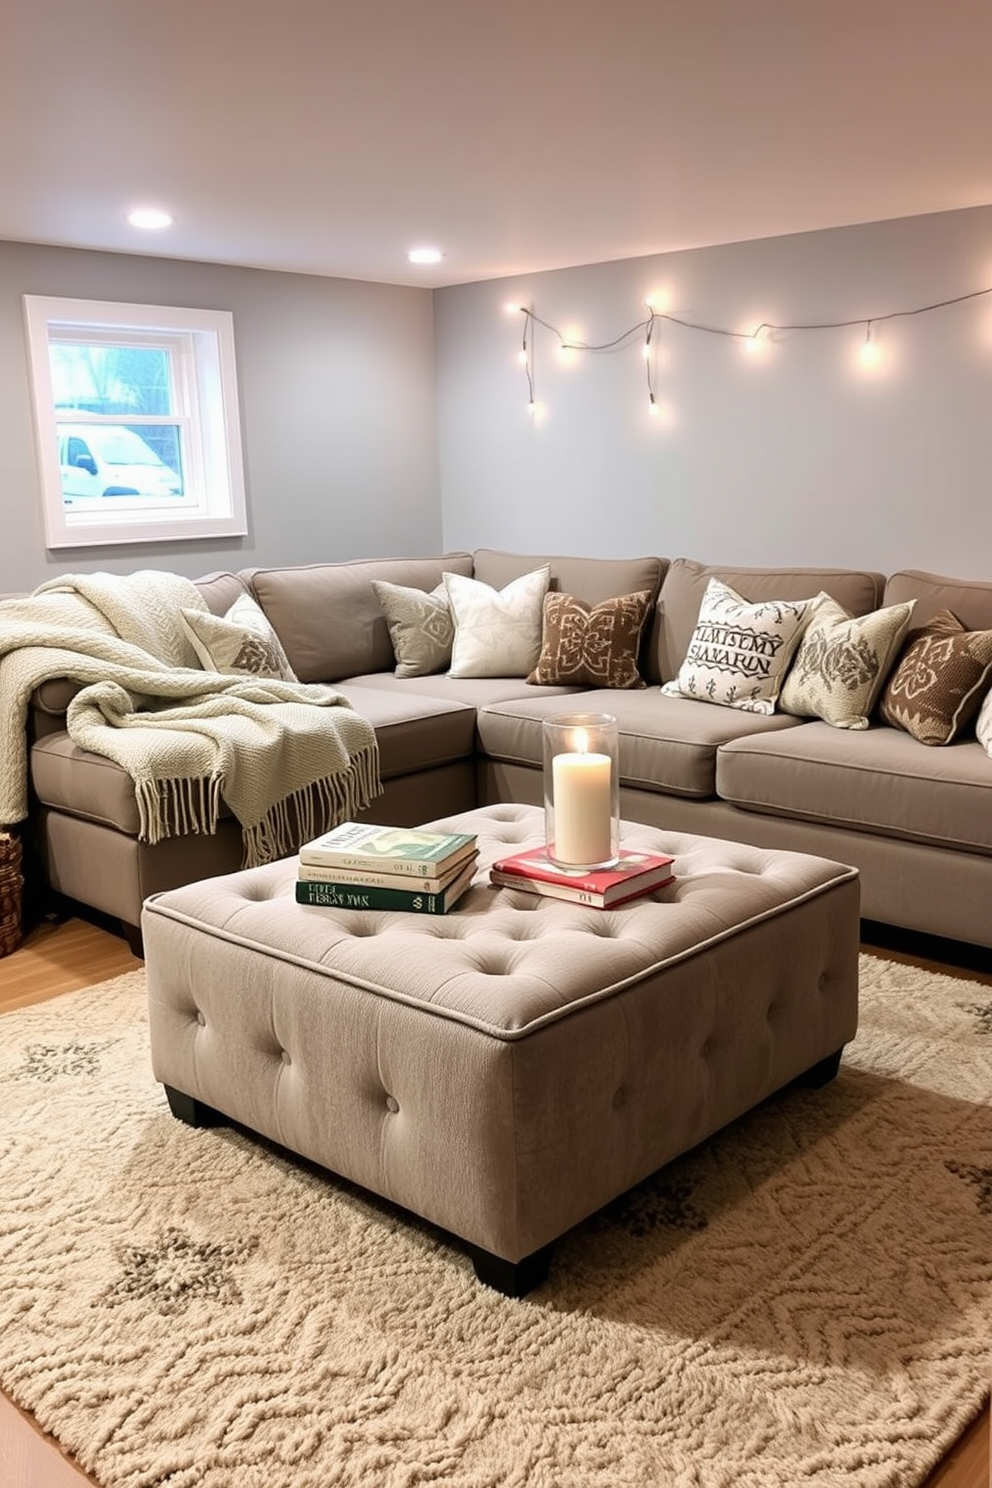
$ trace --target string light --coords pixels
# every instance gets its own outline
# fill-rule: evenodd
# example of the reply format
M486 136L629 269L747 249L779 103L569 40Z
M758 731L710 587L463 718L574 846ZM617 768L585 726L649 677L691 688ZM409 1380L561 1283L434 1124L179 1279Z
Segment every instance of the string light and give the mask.
M532 326L541 326L556 337L561 353L613 351L643 333L642 355L645 363L649 414L657 416L659 408L654 385L652 340L656 321L664 321L684 329L736 340L748 354L758 354L766 350L773 339L779 334L865 327L865 337L858 350L858 359L865 369L878 368L883 356L874 331L880 323L927 314L992 294L992 286L907 309L886 312L866 319L862 317L829 321L780 323L762 322L751 331L736 330L689 319L659 308L656 295L644 299L649 315L608 341L596 343L567 338L553 325L536 314L532 308L517 304L506 305L507 310L524 315L524 326L520 359L526 370L528 385L528 409L536 409L534 382Z
M506 306L508 313L521 313L524 317L521 349L518 355L518 361L524 367L528 389L527 410L533 415L537 410L534 379L533 352L533 338L528 336L532 322L540 323L530 308L519 304L511 303Z
M873 339L872 330L873 322L870 320L865 323L865 338L858 351L858 359L862 367L867 370L877 369L881 359L881 352L877 341Z
M649 415L654 417L658 416L658 406L655 394L653 382L652 353L652 335L656 314L654 307L649 304L649 317L646 324L644 348L643 352L645 364L647 391L649 403L648 408Z

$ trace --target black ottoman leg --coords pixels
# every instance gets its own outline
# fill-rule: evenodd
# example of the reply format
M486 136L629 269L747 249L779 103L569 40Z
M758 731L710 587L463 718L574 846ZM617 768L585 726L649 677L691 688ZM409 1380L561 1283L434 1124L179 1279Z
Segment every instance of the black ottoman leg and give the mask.
M516 1262L512 1262L468 1243L467 1249L472 1261L478 1280L509 1297L518 1298L540 1285L547 1277L549 1271L553 1244L548 1245Z
M799 1084L812 1088L819 1088L827 1084L837 1076L839 1069L843 1050L839 1049L815 1064L799 1076Z
M221 1113L190 1096L165 1084L164 1088L171 1112L176 1118L193 1127L206 1127L227 1124L227 1118Z

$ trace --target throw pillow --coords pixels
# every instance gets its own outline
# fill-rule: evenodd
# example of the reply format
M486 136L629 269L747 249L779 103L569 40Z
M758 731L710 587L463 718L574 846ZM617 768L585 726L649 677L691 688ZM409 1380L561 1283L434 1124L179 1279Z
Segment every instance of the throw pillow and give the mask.
M593 607L571 595L556 592L548 593L544 599L542 649L536 667L527 678L527 683L549 685L579 685L625 689L646 687L637 666L639 645L651 598L647 590L609 599Z
M992 758L992 690L990 690L981 706L976 724L976 735L988 755Z
M443 581L431 592L374 579L372 587L385 615L396 660L395 675L399 677L424 676L444 671L450 663L454 628L446 589Z
M703 597L697 622L684 660L675 679L663 685L660 691L669 695L679 695L761 714L773 714L782 679L799 642L815 601L767 601L751 604L720 580L711 577Z
M911 632L901 656L882 697L881 712L888 723L907 732L926 745L947 745L977 713L992 674L992 630L968 631L949 609L938 612L926 625Z
M915 600L892 606L855 618L826 593L817 597L816 606L780 693L780 707L785 712L804 717L818 717L838 728L862 730L869 726L869 718L911 620Z
M259 606L250 595L240 595L222 618L205 611L184 608L181 612L183 625L204 669L227 675L250 675L293 681L298 680L274 629Z
M483 677L526 677L536 665L541 649L543 603L550 579L550 566L544 566L513 581L498 592L481 581L447 572L443 576L454 620L452 658L448 676L460 678Z

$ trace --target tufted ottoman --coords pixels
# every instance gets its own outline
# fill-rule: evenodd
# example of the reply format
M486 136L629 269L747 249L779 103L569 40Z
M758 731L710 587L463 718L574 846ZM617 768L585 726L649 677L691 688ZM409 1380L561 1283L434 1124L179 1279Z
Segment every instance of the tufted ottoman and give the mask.
M475 885L447 917L305 907L294 902L295 858L153 895L143 910L153 1069L176 1115L195 1125L234 1120L433 1222L466 1241L480 1279L518 1296L543 1279L556 1236L801 1074L818 1083L836 1074L842 1047L856 1033L860 890L855 870L818 858L623 824L624 844L675 853L677 882L647 898L607 912L488 885L491 860L543 839L543 813L535 807L504 804L444 819L444 828L477 831L481 856Z

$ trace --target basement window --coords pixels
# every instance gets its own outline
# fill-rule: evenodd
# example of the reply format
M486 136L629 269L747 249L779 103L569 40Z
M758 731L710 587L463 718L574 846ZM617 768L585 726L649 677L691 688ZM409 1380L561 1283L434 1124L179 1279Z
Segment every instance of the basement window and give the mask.
M38 463L47 548L56 548L238 536L247 532L232 316L223 312L31 296L24 296Z

